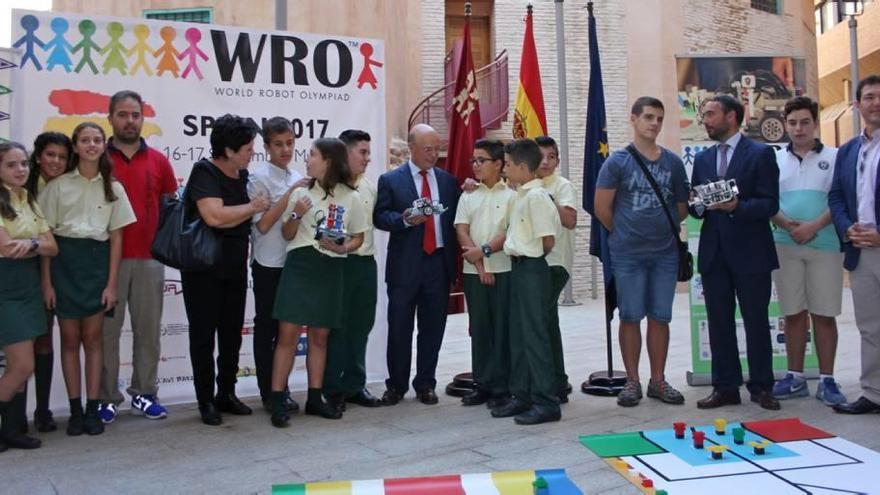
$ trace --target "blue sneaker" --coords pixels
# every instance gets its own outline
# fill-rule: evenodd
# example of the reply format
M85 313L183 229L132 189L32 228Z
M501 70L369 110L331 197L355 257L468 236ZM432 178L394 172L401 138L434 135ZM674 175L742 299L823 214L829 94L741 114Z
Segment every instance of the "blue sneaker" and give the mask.
M805 378L796 379L791 373L786 373L783 379L776 381L773 388L772 394L776 399L781 400L800 397L805 397L809 396L809 391Z
M142 415L149 419L157 420L167 418L167 411L157 400L154 396L145 394L134 396L132 399L131 405L133 414Z
M117 413L117 408L114 404L110 403L108 404L100 404L98 412L99 416L103 424L108 424L112 423L116 419Z
M827 377L819 381L816 394L816 398L828 406L832 406L838 404L842 404L847 402L847 400L840 390L839 384L831 377Z

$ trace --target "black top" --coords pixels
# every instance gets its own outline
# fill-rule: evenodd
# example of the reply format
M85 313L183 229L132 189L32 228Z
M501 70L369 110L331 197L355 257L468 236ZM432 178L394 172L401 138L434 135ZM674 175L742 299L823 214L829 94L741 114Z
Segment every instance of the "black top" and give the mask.
M247 170L240 170L238 178L234 179L229 177L208 159L202 159L194 164L186 186L187 201L191 202L190 206L197 212L196 202L201 199L208 198L221 198L224 206L235 206L249 203L247 191L248 174ZM246 266L248 254L248 243L251 221L248 219L235 226L226 228L217 228L213 229L223 237L221 259L216 268L218 276L222 278L246 278Z

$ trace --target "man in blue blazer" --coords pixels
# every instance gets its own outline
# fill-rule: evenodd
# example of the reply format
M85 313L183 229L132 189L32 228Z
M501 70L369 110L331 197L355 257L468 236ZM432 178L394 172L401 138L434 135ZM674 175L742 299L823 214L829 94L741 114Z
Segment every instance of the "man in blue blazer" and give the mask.
M880 303L880 234L877 227L880 216L880 186L878 170L880 163L880 75L871 75L861 81L857 87L856 98L859 111L865 122L865 131L848 142L838 150L832 186L829 192L828 201L834 225L842 242L844 254L844 268L850 271L850 281L856 321L861 337L861 377L862 397L851 403L834 405L834 410L841 413L860 414L880 411Z
M411 159L399 167L380 176L373 220L376 228L390 232L387 253L385 277L388 297L388 337L386 358L389 374L382 400L385 405L396 405L408 390L412 356L412 339L414 319L418 315L417 357L416 372L412 384L419 401L425 404L437 404L435 371L445 329L449 292L456 275L458 246L453 223L460 191L455 178L443 170L435 167L439 155L440 139L436 131L428 125L420 124L413 127L408 136ZM438 200L447 210L441 214L426 216L415 213L412 203L419 198Z
M730 201L705 208L692 208L692 213L703 220L698 251L698 269L701 275L707 310L712 364L713 393L698 402L698 408L706 409L741 403L739 388L743 383L736 333L735 312L738 301L745 329L749 379L747 386L752 400L765 409L778 410L781 405L771 394L774 381L768 309L771 293L771 272L779 266L770 226L770 218L777 213L779 206L778 168L772 148L749 139L738 131L744 116L743 105L729 95L719 95L705 102L702 111L703 122L709 136L720 144L696 154L691 183L698 185L723 179L735 179L739 194Z

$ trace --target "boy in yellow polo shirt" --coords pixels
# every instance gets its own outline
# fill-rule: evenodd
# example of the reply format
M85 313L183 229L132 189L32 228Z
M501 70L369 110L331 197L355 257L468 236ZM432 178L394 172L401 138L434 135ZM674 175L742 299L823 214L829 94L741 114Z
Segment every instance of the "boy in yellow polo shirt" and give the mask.
M463 251L463 286L468 309L472 346L472 367L475 385L475 390L462 398L463 405L470 406L489 402L489 407L496 406L508 396L509 352L508 338L510 259L502 250L508 223L509 213L515 194L500 177L504 163L504 145L498 140L480 140L476 142L471 162L475 177L479 182L474 191L461 197L454 222L458 239Z
M491 411L494 417L514 417L516 424L536 424L559 420L561 416L557 394L557 385L554 370L547 308L551 301L551 280L550 269L545 258L553 248L560 223L555 204L535 174L543 158L540 149L532 139L520 139L505 146L505 166L508 179L519 185L511 213L503 249L511 258L510 336L511 370L509 387L513 398Z
M568 402L569 384L565 371L563 351L558 312L558 299L572 272L574 245L574 230L577 224L576 193L574 185L567 179L556 173L559 162L559 153L556 141L547 135L534 139L542 151L543 159L536 175L541 179L544 188L550 195L555 204L560 220L560 227L553 250L547 256L547 261L551 271L551 302L548 308L551 344L553 354L554 368L558 389L558 396L562 404Z

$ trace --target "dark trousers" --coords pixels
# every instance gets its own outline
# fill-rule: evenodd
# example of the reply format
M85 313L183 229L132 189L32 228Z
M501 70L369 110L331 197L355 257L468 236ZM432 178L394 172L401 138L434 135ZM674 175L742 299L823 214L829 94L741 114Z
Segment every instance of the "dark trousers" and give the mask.
M547 306L550 302L551 288L551 276L549 267L544 258L518 257L512 261L510 311L510 343L511 361L510 392L520 399L541 406L558 408L557 385L554 370Z
M772 352L768 312L771 290L771 273L743 274L734 272L717 256L710 268L702 273L702 279L708 317L713 386L720 391L733 391L743 384L742 370L737 342L735 316L737 300L744 324L749 372L748 390L752 393L771 390L773 385Z
M255 315L254 319L253 350L258 386L262 400L267 401L270 396L274 349L278 332L279 322L272 315L277 289L283 268L265 267L254 261L251 265L252 271Z
M553 366L556 378L558 391L562 392L567 388L568 382L568 376L565 371L564 354L559 320L558 305L558 300L561 293L569 279L569 274L565 268L561 266L550 266L551 278L551 298L548 307L548 322L550 330L550 336L551 348L553 359Z
M323 385L325 395L348 396L354 395L366 386L365 355L369 334L374 325L377 299L377 266L373 256L349 255L345 260L345 280L343 298L344 323L342 329L333 329L329 335L326 366Z
M435 373L446 324L450 282L446 274L442 250L438 249L433 255L423 255L421 262L416 266L410 267L419 275L412 284L388 284L388 322L387 365L390 377L386 380L386 386L402 393L407 392L412 359L412 341L415 317L418 316L417 356L416 375L412 382L413 388L418 391L435 388L436 384Z
M468 310L471 341L472 369L474 380L478 387L496 397L506 396L509 392L508 384L510 368L509 320L510 272L494 274L495 281L494 285L488 286L481 283L478 275L470 274L463 275L463 287Z
M242 330L246 297L246 278L226 279L218 277L214 270L205 272L185 272L181 274L183 289L184 302L189 323L189 339L190 353L196 397L199 402L209 402L213 400L215 372L214 355L215 337L219 347L216 362L216 380L219 391L226 393L234 392L238 371L239 353L242 341Z

